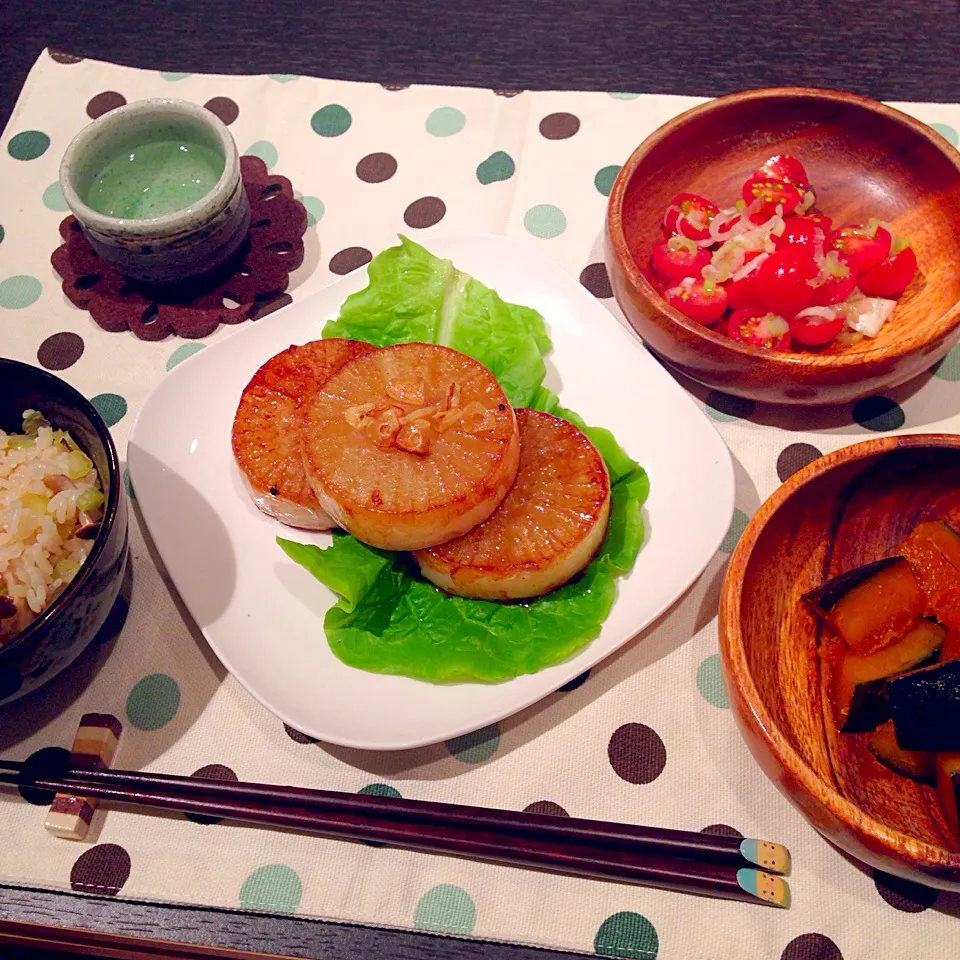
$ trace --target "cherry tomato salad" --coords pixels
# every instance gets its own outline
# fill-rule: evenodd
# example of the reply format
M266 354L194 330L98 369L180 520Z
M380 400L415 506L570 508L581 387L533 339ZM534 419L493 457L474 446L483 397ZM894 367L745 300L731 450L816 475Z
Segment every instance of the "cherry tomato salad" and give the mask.
M684 315L742 342L777 351L854 343L865 337L876 337L917 271L917 259L908 239L894 235L891 225L877 220L835 228L828 216L813 212L816 198L803 165L794 156L776 155L767 160L744 182L741 198L733 208L721 209L707 198L689 192L676 195L663 218L664 237L653 247L652 266L664 298Z

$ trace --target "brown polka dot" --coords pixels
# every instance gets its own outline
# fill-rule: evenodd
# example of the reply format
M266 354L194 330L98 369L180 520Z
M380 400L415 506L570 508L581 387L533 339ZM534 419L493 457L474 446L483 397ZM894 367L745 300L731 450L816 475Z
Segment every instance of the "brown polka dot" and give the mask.
M284 724L284 731L290 739L299 744L315 744L319 741L297 730L286 724Z
M74 862L70 875L70 886L75 891L99 895L115 896L124 885L130 875L131 863L129 855L121 846L110 843L97 845L87 850Z
M734 828L722 823L708 825L700 830L701 833L709 835L734 838L739 839L743 839L743 834Z
M581 272L579 279L581 284L592 294L597 298L606 299L611 298L613 294L605 264L601 262L594 262L586 266Z
M575 135L580 127L580 119L570 113L560 112L548 115L541 120L539 127L541 135L547 139L554 140L560 140L569 138Z
M575 690L584 684L590 676L590 669L572 679L558 688L559 691L564 692L569 692Z
M69 768L71 759L70 751L61 747L45 747L31 753L25 762L24 774L30 779L48 777L56 778L63 775ZM22 798L33 805L42 806L49 806L53 801L56 792L27 786L22 786L17 788Z
M531 803L524 808L524 812L548 816L565 817L569 817L569 813L561 806L553 801L546 800L542 800Z
M522 89L494 89L493 93L498 96L509 98L515 97L524 92Z
M239 779L236 773L230 768L221 764L210 764L199 768L190 775L194 778L235 782ZM190 821L204 825L217 823L221 821L221 817L187 813L183 815Z
M84 352L84 343L82 338L74 332L61 332L47 337L41 344L38 349L37 355L39 363L48 370L64 370L77 362Z
M939 891L915 882L874 869L873 878L877 891L884 901L897 910L909 913L919 913L933 906L938 899Z
M434 225L442 219L446 212L446 204L438 198L429 196L420 198L409 205L404 212L404 220L407 225L413 228L426 228Z
M807 443L793 443L784 448L777 460L777 474L782 482L807 465L823 455L817 447Z
M397 171L397 161L391 154L382 152L370 154L362 158L356 165L356 174L359 179L368 183L379 183L390 179Z
M86 106L86 113L91 119L96 119L110 111L128 103L123 95L114 91L106 91L98 94L89 100Z
M840 950L830 938L818 933L805 933L795 938L788 943L781 954L780 960L843 960Z
M330 272L340 275L345 275L365 265L371 261L372 257L371 251L363 247L356 246L343 249L333 255L329 263Z
M237 118L239 114L239 105L233 100L226 97L214 97L204 104L205 108L214 114L226 125L232 124Z
M652 782L662 773L666 762L666 748L658 734L651 727L638 723L628 723L619 727L611 737L608 746L608 759L615 773L625 781L635 784L644 784Z
M409 88L411 84L393 83L382 83L382 87L388 91L395 92Z
M56 62L62 64L75 64L83 61L83 57L76 56L62 51L50 49L48 52L51 58Z

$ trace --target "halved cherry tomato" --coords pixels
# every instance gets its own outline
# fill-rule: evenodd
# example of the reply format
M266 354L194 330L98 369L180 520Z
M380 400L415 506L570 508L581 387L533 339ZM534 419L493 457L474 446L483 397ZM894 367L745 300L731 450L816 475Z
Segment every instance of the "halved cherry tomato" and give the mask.
M726 284L726 289L728 297L728 305L734 309L760 303L756 294L755 282L756 274L755 272L735 281L731 281Z
M691 319L708 326L718 321L724 313L728 304L728 293L721 285L713 285L709 291L703 282L698 281L692 284L676 286L667 291L666 295L669 303Z
M711 260L711 252L706 248L697 248L692 240L675 236L662 240L654 246L652 259L654 268L662 277L668 280L677 281L687 277L699 278L702 270Z
M816 250L818 232L821 248L827 234L817 222L814 217L802 216L795 216L785 219L785 231L781 236L773 238L777 249L782 249L786 247L803 247L812 253Z
M802 248L788 248L771 254L757 270L755 287L758 298L768 309L784 316L792 316L812 303L813 290L810 281L817 278L819 271L811 253Z
M834 310L832 316L821 316L804 311L789 321L791 335L794 340L803 345L813 347L822 346L833 341L845 324L845 315L840 308Z
M755 176L747 180L743 186L742 195L745 202L749 205L759 198L763 204L760 212L761 216L765 214L764 219L768 219L775 214L777 206L781 206L783 215L788 214L794 210L803 198L799 189L794 185L785 181L765 178Z
M694 240L703 240L709 236L709 223L719 211L718 206L708 199L692 193L681 193L674 198L664 217L664 227L669 234L679 233Z
M753 175L755 177L782 181L794 184L803 192L809 189L809 178L801 162L791 155L774 155L757 168Z
M892 246L890 255L880 263L863 273L859 278L858 283L862 292L867 296L896 299L900 297L917 272L918 266L915 253L906 238L897 238Z
M754 306L738 309L729 317L728 334L734 340L773 351L782 352L789 349L791 339L789 325L784 318L761 307Z
M845 277L838 277L829 275L818 277L813 286L813 294L810 306L827 306L840 303L848 298L857 285L857 278L851 269Z
M892 242L891 234L883 226L875 225L871 228L861 225L844 227L832 233L827 241L826 250L834 249L838 251L841 261L848 265L854 273L860 275L881 263L889 256Z
M809 212L803 215L807 219L813 221L823 232L825 237L828 237L832 231L832 219L825 214Z

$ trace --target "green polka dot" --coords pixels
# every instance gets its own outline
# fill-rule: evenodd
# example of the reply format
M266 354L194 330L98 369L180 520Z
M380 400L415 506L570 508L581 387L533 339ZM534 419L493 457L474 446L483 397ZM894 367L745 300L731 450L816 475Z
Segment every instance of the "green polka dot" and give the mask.
M366 785L358 791L360 794L372 796L391 797L397 799L401 799L402 795L397 789L387 784L377 782Z
M598 170L594 178L594 184L596 188L603 196L608 197L611 191L615 180L621 168L621 165L609 165Z
M501 151L496 151L479 164L476 171L476 176L480 183L485 185L496 182L508 180L514 175L516 168L515 163L508 153Z
M711 654L700 663L697 673L697 686L704 699L713 706L722 709L729 708L730 704L726 688L722 678L719 654Z
M156 731L171 721L176 714L180 704L181 694L178 683L167 674L155 673L142 678L131 690L126 701L126 709L127 717L132 726L141 731Z
M7 278L0 283L0 308L11 309L20 309L25 308L35 303L40 296L42 291L41 281L34 277L25 275L16 275Z
M160 72L160 77L168 81L173 82L180 81L192 75L188 72Z
M250 145L243 154L256 156L263 160L268 168L274 167L278 161L278 152L276 147L268 141L262 140Z
M544 239L552 239L563 233L567 225L565 214L556 206L551 204L540 204L529 209L524 216L524 225L528 232L537 237Z
M616 92L607 93L611 98L619 100L631 100L639 98L640 94L636 93Z
M416 929L455 934L468 934L472 932L476 919L476 907L470 895L460 887L452 884L441 884L434 887L422 896L416 906L414 917L414 925Z
M715 390L710 390L705 399L706 411L713 419L722 422L748 418L756 411L756 402L750 399L731 395Z
M343 134L351 127L352 119L350 112L344 107L338 104L329 104L315 111L311 119L311 126L315 133L324 137L335 137Z
M26 161L38 158L44 154L50 145L50 138L45 132L34 130L28 130L17 134L10 139L7 146L8 153L15 159Z
M128 496L131 500L137 500L128 469L124 468L122 476L125 489Z
M500 740L500 727L496 723L481 729L453 739L446 741L446 747L453 756L464 763L477 764L489 759L497 750Z
M268 864L257 869L246 878L241 887L239 897L240 907L246 910L290 913L296 910L302 898L302 885L298 874L290 867L284 864Z
M191 356L199 352L205 348L205 344L193 342L180 345L175 349L166 362L166 370L170 371L181 362Z
M319 198L312 196L302 196L299 201L304 205L307 212L308 224L311 226L315 224L324 216L325 210L325 205Z
M44 191L42 195L42 201L45 207L56 212L66 212L69 208L63 196L59 181L53 181Z
M730 527L727 532L722 541L719 549L730 554L735 548L749 521L749 517L742 511L738 508L735 508Z
M932 128L950 142L955 147L960 145L960 136L955 128L947 124L938 122L930 124Z
M427 118L426 123L427 132L434 136L445 137L454 135L462 130L466 123L466 118L463 112L453 107L440 107L433 110Z
M119 422L127 413L128 406L126 401L121 395L110 393L103 393L92 398L91 402L103 418L108 426L112 426Z
M640 914L628 911L624 911L612 915L605 920L598 930L594 942L594 948L597 954L602 956L626 958L630 960L655 960L658 954L659 942L656 930L647 918Z
M862 427L877 432L881 432L899 429L905 422L905 415L901 407L892 399L882 395L875 395L861 399L854 404L852 412L854 420Z
M290 74L269 74L269 78L277 82L282 83L298 80L300 75Z
M952 348L948 354L932 369L935 376L941 379L952 382L960 381L960 344Z

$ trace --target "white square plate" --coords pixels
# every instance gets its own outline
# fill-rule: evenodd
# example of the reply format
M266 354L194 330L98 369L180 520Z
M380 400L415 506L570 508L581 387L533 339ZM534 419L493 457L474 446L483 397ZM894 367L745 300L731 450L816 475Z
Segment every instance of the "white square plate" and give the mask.
M347 296L367 284L363 269L201 351L173 369L146 399L132 432L127 460L142 513L172 580L214 651L233 675L270 710L295 729L331 743L363 749L398 750L438 742L481 728L537 701L612 653L654 620L692 584L717 549L732 520L734 488L731 458L717 431L692 400L637 340L591 295L555 263L514 240L491 235L457 235L431 240L429 248L495 289L506 300L531 306L545 316L553 342L546 384L589 423L611 429L619 442L649 473L652 488L644 512L648 533L632 573L618 581L618 596L598 638L562 664L499 684L436 685L403 677L365 673L335 659L323 634L323 616L336 597L280 551L276 535L326 546L330 535L291 530L259 512L245 493L231 451L231 426L241 391L259 365L286 347L316 339Z

